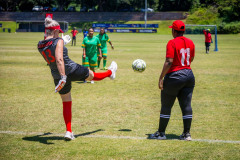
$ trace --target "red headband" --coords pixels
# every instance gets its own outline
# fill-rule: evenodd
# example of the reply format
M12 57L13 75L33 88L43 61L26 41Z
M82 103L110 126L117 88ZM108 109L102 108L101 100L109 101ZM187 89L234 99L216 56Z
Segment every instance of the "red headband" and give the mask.
M49 27L45 27L45 29L53 30L57 29L55 30L59 30L59 33L65 33L61 30L60 25L57 26Z

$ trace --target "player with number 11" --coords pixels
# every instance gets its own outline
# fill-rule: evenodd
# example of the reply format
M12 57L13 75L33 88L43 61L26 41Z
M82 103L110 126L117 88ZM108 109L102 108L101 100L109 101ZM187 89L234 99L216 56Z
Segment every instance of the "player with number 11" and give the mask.
M195 46L192 40L183 36L185 29L185 25L181 20L177 20L168 28L172 28L172 34L174 38L168 42L167 47L166 54L166 58L159 80L159 89L161 89L161 109L159 127L157 132L151 135L151 138L156 139L166 139L165 132L168 123L171 115L171 109L174 103L176 98L178 98L179 104L181 108L184 127L183 133L180 136L180 140L191 140L190 130L192 119L192 110L191 103L192 95L195 84L195 79L192 71L190 65L194 58L195 54Z

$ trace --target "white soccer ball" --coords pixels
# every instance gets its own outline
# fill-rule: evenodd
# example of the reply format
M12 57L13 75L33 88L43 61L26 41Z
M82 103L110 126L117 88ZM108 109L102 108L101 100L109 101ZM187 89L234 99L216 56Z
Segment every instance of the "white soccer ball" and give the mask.
M143 72L146 68L146 64L144 60L140 59L137 59L133 61L132 66L133 70L139 72Z

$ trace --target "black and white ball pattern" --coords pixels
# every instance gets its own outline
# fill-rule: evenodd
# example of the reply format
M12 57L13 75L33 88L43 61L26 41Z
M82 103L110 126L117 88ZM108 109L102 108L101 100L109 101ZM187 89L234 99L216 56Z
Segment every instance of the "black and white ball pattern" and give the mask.
M143 72L146 68L146 64L144 60L140 59L137 59L133 61L132 66L133 70L139 72Z

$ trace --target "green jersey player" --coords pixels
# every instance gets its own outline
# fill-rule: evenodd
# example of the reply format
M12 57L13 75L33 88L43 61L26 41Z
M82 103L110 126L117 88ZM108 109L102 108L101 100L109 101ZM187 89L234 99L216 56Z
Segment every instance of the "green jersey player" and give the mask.
M99 56L100 54L98 51L98 68L100 67L100 63L103 56L103 69L106 70L107 68L106 69L107 57L107 41L110 44L112 49L114 49L114 47L111 42L108 36L105 32L104 28L102 28L101 27L100 32L96 37L98 37L100 41L101 45L102 57Z
M94 73L96 66L97 68L97 53L99 52L99 57L102 57L101 46L100 39L95 36L93 36L94 32L94 31L91 27L88 31L89 34L87 35L90 35L84 38L82 43L83 53L82 60L83 66L88 67L90 67L90 71L91 69ZM92 80L91 83L94 83ZM98 49L98 52L97 51Z

